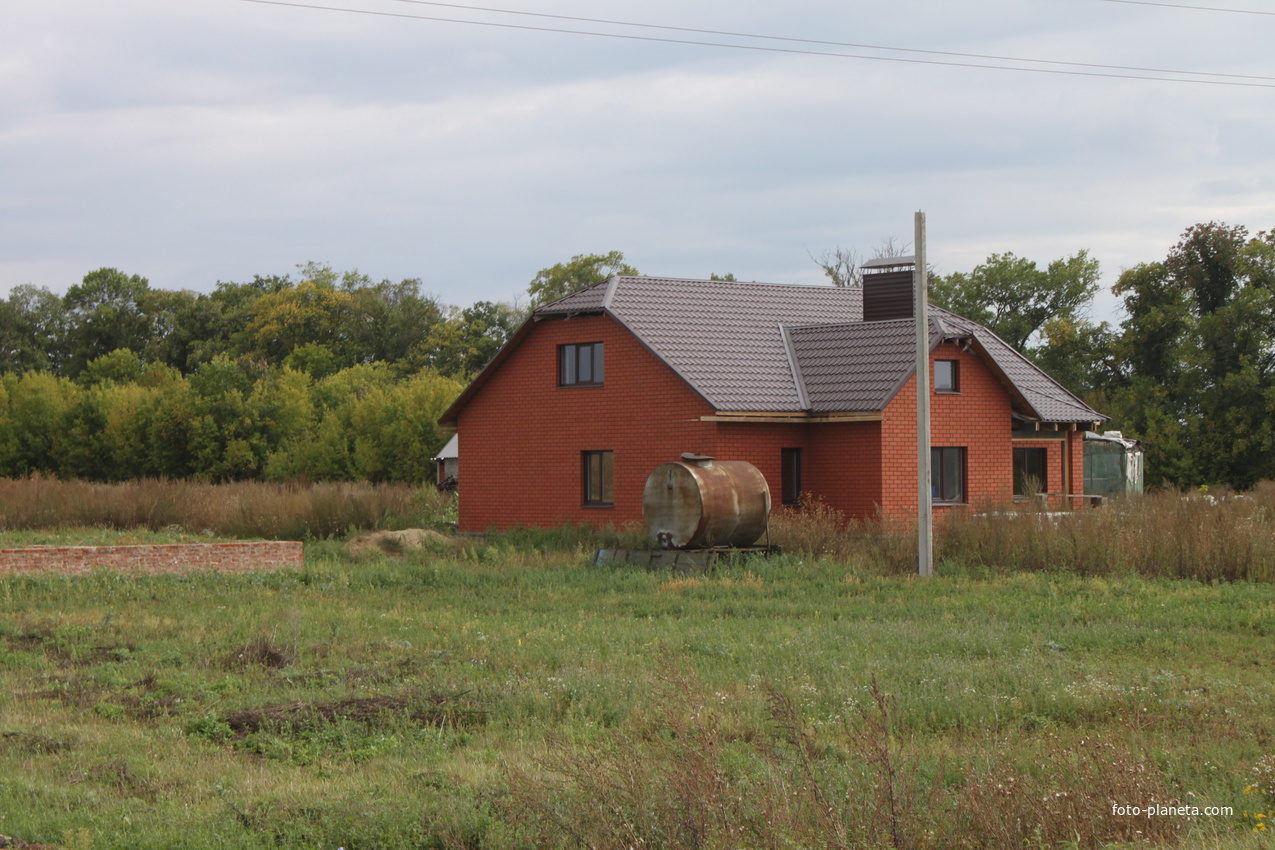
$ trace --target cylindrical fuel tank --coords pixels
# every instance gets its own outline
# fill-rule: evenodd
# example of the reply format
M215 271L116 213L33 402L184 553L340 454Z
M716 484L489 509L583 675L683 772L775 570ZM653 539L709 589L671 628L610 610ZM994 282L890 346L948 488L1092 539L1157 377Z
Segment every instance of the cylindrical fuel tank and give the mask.
M754 465L740 461L717 461L710 457L688 453L682 455L682 461L662 464L651 473L646 483L643 498L643 518L651 536L663 549L719 546L747 546L755 543L766 530L771 503L766 479Z

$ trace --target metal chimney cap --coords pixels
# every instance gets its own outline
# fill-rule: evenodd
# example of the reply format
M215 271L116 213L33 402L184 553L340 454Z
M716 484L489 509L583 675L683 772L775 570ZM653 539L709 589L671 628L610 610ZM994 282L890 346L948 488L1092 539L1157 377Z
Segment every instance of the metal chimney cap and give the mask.
M866 270L872 270L898 268L911 266L915 266L915 256L900 256L898 257L878 258L870 260L860 264L860 268Z

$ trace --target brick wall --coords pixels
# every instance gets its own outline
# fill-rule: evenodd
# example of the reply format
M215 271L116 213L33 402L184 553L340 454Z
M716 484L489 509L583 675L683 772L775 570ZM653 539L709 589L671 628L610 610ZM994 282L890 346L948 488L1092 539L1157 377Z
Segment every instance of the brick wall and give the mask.
M520 525L545 526L584 522L601 526L640 522L642 494L648 474L661 463L677 460L686 450L717 454L716 429L699 418L713 412L710 406L609 315L543 319L531 329L513 356L506 359L458 415L463 457L463 482L460 486L460 531L477 532ZM603 386L558 387L558 345L603 342L605 357ZM614 451L614 508L583 507L581 452Z
M959 360L959 393L931 393L931 446L936 447L964 447L966 451L966 493L971 504L985 499L1006 500L1012 495L1011 403L1006 391L977 354L963 351L958 344L948 343L937 347L930 359ZM915 516L917 500L916 415L916 381L912 377L887 407L883 424L882 475L883 479L881 505L883 514Z
M292 541L264 541L225 543L101 546L39 547L0 549L0 573L53 572L81 574L100 569L147 573L186 573L208 571L238 572L303 567L303 543Z

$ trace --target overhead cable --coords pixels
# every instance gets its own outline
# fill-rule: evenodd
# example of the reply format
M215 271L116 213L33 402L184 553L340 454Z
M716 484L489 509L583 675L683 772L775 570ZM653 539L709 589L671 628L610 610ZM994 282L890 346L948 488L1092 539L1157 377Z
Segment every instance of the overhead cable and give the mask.
M1244 14L1270 16L1275 16L1275 12L1244 9L1235 9L1203 6L1158 2L1151 0L1105 0L1105 2L1111 2L1128 4L1192 10L1238 14Z
M429 21L515 30L543 32L615 39L783 54L953 67L1073 76L1254 88L1275 88L1275 77L1248 77L1200 72L1168 70L1156 73L1177 74L1181 77L1151 76L1144 73L1110 73L1097 70L1069 70L1061 68L1027 67L947 60L884 56L760 45L731 43L562 28L400 13L276 0L240 0L248 3L391 18ZM1201 75L1226 78L1222 79L1201 79ZM997 60L1002 61L1039 61L1035 60Z
M1269 76L1190 71L1171 69L1028 58L998 55L887 46L871 44L823 40L643 23L497 8L432 0L391 0L400 3L511 15L635 28L651 29L735 38L742 38L830 47L837 47L986 60L1032 63L1068 67L1243 79L1262 80L1275 82L1275 77Z

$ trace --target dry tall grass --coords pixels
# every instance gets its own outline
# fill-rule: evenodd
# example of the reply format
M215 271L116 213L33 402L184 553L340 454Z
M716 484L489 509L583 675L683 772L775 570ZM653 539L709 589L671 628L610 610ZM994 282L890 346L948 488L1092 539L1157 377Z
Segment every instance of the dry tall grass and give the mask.
M1275 581L1275 482L1262 482L1246 495L1225 491L1208 494L1168 491L1114 500L1102 507L1050 513L1031 501L1006 505L985 504L939 515L935 527L935 559L940 563L977 568L1065 572L1086 575L1138 574L1149 577L1185 578L1206 581ZM817 500L809 500L807 508L776 510L771 522L771 539L788 550L855 563L878 572L897 573L915 569L915 523L883 519L852 521Z
M450 497L430 487L421 488L404 485L355 483L270 483L242 482L217 485L177 480L152 479L112 484L45 478L38 475L22 479L0 479L0 530L27 530L66 527L94 527L161 530L173 528L196 533L207 531L225 537L281 539L324 538L352 531L434 524L445 515Z

